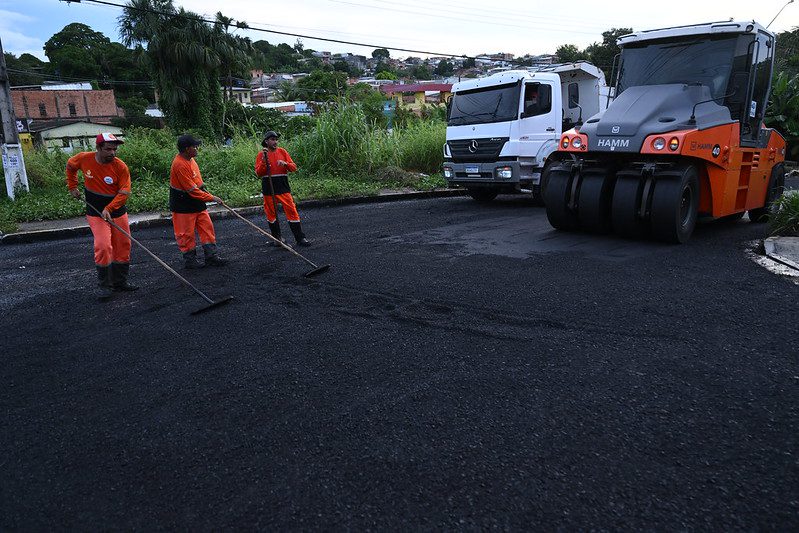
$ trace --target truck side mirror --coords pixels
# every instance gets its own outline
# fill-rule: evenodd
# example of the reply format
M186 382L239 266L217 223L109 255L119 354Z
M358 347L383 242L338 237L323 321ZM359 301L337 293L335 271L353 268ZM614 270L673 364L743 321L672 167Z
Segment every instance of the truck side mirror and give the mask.
M572 109L578 106L579 102L579 87L577 83L570 83L568 86L568 108Z

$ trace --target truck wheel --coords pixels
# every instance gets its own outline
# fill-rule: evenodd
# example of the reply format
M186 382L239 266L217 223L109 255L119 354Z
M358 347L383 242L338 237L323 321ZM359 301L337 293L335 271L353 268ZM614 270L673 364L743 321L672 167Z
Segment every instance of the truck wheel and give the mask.
M573 173L571 163L554 165L549 169L545 180L544 199L548 220L554 228L562 230L572 230L578 227L578 219L576 213L569 208L572 185L576 177Z
M664 172L658 176L654 189L651 211L651 220L653 236L660 240L673 243L684 243L688 241L695 227L698 215L699 195L699 182L697 170L694 166L689 165L676 172Z
M622 177L617 174L611 205L611 221L614 231L619 235L630 238L640 238L647 232L647 226L639 216L639 210L642 198L643 181L637 176Z
M614 181L610 168L600 167L582 170L582 177L577 204L577 213L581 228L592 233L608 233L611 229L611 206Z
M498 190L489 188L468 188L468 194L475 200L479 202L489 202L496 198L498 194Z
M773 167L772 171L770 176L765 205L763 207L749 210L748 213L750 221L754 223L761 223L769 220L775 202L784 192L785 168L783 163L779 163Z

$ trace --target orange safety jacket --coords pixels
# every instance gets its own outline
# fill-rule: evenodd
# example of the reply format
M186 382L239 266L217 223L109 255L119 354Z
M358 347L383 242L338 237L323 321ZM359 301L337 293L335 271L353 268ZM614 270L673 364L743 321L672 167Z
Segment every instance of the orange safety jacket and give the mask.
M171 211L177 213L192 213L201 212L207 209L205 202L213 201L213 196L205 190L205 186L198 166L194 158L187 159L178 153L173 160L170 172L170 193L169 202Z
M265 196L271 194L268 181L271 177L275 195L291 192L287 173L296 171L297 167L286 150L280 147L273 150L266 150L269 157L265 159L263 150L258 153L255 164L255 171L257 176L262 177L262 194ZM286 162L286 166L278 166L278 160L282 160Z
M98 216L106 208L114 218L121 216L127 212L125 204L131 192L131 179L128 167L124 162L117 158L108 164L98 163L95 156L96 152L81 152L70 158L66 165L66 182L69 190L78 188L78 171L82 171L88 216ZM90 205L99 212L94 211L88 207Z

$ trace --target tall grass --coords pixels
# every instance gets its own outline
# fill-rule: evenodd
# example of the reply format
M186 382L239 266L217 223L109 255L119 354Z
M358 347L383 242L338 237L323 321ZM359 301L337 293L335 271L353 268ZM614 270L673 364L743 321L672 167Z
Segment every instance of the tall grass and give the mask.
M390 132L378 127L372 127L360 104L340 100L312 123L308 120L290 137L280 140L300 169L289 178L296 199L336 197L377 193L380 189L396 187L427 189L446 185L439 177L427 177L402 171L436 174L443 160L442 150L446 126L440 121L420 120ZM44 151L38 150L24 155L32 192L19 195L15 203L7 198L0 199L0 231L11 231L17 222L75 217L84 213L82 204L71 199L66 191L64 169L69 155L58 150ZM127 205L130 212L168 210L169 169L176 154L176 133L169 130L134 128L127 131L125 144L120 147L117 154L130 168L134 191ZM261 182L254 174L254 161L261 148L260 132L245 128L235 135L231 147L207 143L200 147L197 161L209 191L235 206L258 205Z

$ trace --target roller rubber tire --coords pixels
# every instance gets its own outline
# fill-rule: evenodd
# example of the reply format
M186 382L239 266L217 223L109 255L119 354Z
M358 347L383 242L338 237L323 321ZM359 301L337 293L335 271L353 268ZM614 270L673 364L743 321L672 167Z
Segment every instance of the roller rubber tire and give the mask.
M639 238L645 235L648 228L642 219L638 218L639 200L643 183L639 178L625 177L620 177L616 180L611 203L611 221L614 231L619 235L630 238Z
M683 168L672 177L660 177L655 184L652 202L650 218L653 236L659 240L672 243L684 243L688 241L695 227L698 216L699 194L699 184L698 173L695 167L689 165Z
M589 232L601 234L610 232L612 228L611 219L611 205L613 194L613 179L612 174L609 170L602 168L583 170L577 206L577 215L581 228Z
M573 178L570 164L563 165L554 165L549 169L545 180L544 201L546 207L547 217L551 225L555 228L561 230L575 230L578 226L578 220L576 214L568 208L572 182Z

